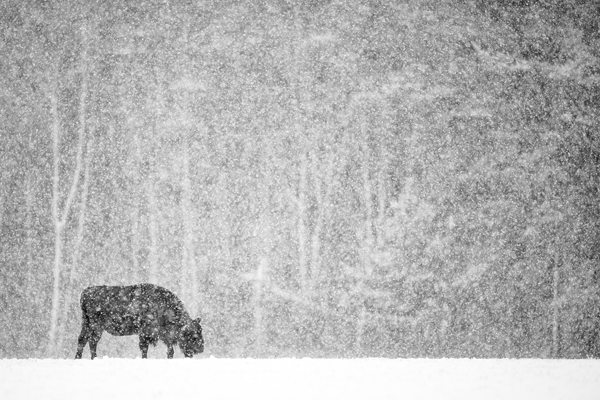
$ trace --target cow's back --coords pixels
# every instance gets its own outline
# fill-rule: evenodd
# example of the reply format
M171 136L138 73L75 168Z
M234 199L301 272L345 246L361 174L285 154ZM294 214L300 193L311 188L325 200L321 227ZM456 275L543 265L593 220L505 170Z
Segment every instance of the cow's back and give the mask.
M157 314L156 316L161 320L161 324L173 324L180 327L187 323L191 320L182 303L178 297L172 292L160 286L146 283L145 284L135 285L141 293L141 296L147 304L149 304L155 310Z
M86 318L94 329L103 329L114 335L129 335L138 333L140 322L139 313L134 309L135 301L135 286L94 286L86 288L82 293L81 298L81 307L84 318Z
M103 308L106 304L110 303L111 299L115 297L115 286L91 286L83 290L81 295L80 302L82 310L90 313L95 311L99 308Z
M122 286L94 286L84 289L81 296L81 305L82 311L92 324L102 326L105 330L114 335L126 335L137 334L142 330L150 331L167 329L171 331L179 329L191 319L185 310L181 301L171 291L156 285L145 283L136 285Z

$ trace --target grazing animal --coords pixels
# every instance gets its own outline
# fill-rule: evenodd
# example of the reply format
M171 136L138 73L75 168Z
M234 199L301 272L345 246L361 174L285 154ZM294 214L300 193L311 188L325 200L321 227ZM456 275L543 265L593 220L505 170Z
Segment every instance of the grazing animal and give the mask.
M96 357L97 344L104 330L115 336L134 335L139 335L139 345L143 358L147 358L149 344L156 345L159 339L167 345L167 357L172 358L174 354L174 345L178 344L185 357L191 357L204 351L204 342L199 318L192 320L175 294L165 288L151 284L139 284L130 286L94 286L84 289L81 295L82 326L75 358L80 360L84 348L88 340L92 360Z

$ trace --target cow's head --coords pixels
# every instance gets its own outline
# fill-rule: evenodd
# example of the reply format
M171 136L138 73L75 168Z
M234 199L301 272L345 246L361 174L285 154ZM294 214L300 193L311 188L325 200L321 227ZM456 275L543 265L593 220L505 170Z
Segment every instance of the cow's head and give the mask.
M179 344L181 350L186 357L191 357L195 354L201 354L204 350L204 342L202 332L202 328L200 323L202 319L198 318L191 321L183 327L180 333L180 337Z

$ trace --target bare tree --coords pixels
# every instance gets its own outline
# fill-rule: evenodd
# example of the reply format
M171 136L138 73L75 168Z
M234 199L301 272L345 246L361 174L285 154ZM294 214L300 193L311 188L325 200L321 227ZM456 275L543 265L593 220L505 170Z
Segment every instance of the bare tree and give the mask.
M52 217L54 228L54 250L52 295L50 325L48 336L47 352L51 353L55 350L61 300L60 296L64 233L71 208L76 196L83 165L83 156L86 131L86 105L88 89L88 73L87 69L88 59L88 28L85 21L81 27L82 42L83 48L80 62L81 84L79 95L79 114L78 143L74 169L71 179L71 184L66 199L63 204L60 189L60 183L61 179L60 170L61 153L60 144L60 117L59 113L60 93L59 88L58 65L55 65L50 94L52 125L53 169Z
M298 247L299 278L302 295L307 295L309 274L308 267L308 263L309 259L308 254L308 239L309 235L306 222L307 216L307 211L308 169L308 156L304 151L301 156L299 176L297 203L297 225Z
M156 64L154 71L156 81L155 104L155 115L153 121L153 130L147 162L149 166L148 176L145 185L148 207L148 227L150 240L149 249L149 282L156 283L160 282L159 259L159 252L160 248L159 237L160 213L157 194L158 180L157 171L158 167L157 146L160 140L160 133L163 128L161 124L164 112L165 102L164 74L162 69Z
M355 350L359 352L362 350L362 345L364 332L367 320L366 300L364 296L365 290L366 280L370 278L373 272L373 267L371 257L371 253L374 247L373 226L374 213L373 208L373 191L372 187L370 166L371 158L368 144L369 132L364 116L361 125L361 134L360 150L362 154L361 167L361 171L363 202L363 216L364 220L362 225L359 245L360 249L362 270L358 272L357 292L359 297L359 312L356 324L356 333Z
M34 265L33 254L34 250L33 227L36 210L34 209L36 192L36 180L37 168L33 162L31 167L27 168L25 180L25 198L26 212L25 223L26 237L27 259L27 266L26 287L27 293L31 292L31 287L35 278L33 269ZM31 158L33 158L34 147L33 132L30 132L28 139L28 152ZM0 217L0 227L2 222L1 214ZM0 207L2 207L2 201L0 198ZM0 214L3 213L0 209Z
M559 310L560 306L559 301L559 281L560 279L559 262L556 255L551 259L552 267L552 358L559 358L560 354L559 329L560 329L559 320Z

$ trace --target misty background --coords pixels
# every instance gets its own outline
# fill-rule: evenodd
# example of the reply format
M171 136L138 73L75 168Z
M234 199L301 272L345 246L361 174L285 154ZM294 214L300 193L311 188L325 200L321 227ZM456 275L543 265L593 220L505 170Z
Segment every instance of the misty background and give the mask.
M80 326L79 294L87 285L153 282L178 294L192 317L202 317L208 354L226 357L600 357L600 8L595 1L334 0L306 1L265 0L249 1L37 1L1 0L0 9L0 357L74 357Z

